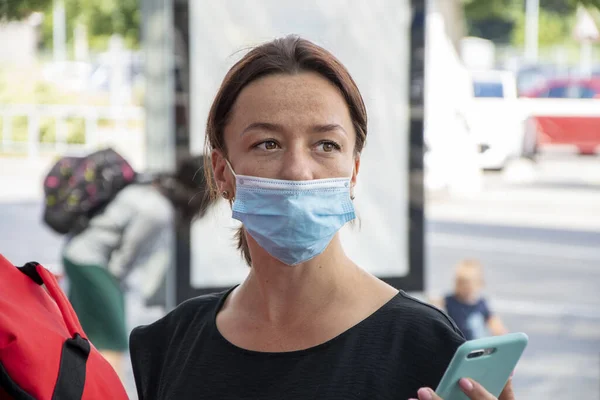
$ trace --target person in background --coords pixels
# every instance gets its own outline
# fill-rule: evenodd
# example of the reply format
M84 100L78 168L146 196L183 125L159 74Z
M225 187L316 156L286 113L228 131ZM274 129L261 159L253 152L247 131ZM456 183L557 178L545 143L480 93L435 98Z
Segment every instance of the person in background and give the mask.
M172 225L175 214L179 214L184 218L204 215L209 205L204 175L204 156L195 156L184 160L173 174L162 174L145 183L133 183L123 188L101 212L93 216L84 230L68 238L63 251L64 272L68 279L69 298L89 339L110 363L121 377L123 376L122 364L123 356L128 347L128 334L126 323L124 293L126 277L134 270L142 269L143 282L136 283L145 299L160 297L167 271L172 262L174 242Z
M501 319L491 311L486 299L482 296L481 292L484 286L483 267L478 260L467 259L460 262L457 266L455 274L455 288L453 293L449 294L442 299L432 301L433 304L446 311L455 322L467 340L470 340L492 335L502 335L508 333L508 331Z

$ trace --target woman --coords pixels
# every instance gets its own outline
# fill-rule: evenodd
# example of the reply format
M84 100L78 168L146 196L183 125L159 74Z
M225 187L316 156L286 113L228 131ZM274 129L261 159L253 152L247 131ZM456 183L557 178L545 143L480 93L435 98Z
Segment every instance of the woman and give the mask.
M174 211L186 218L194 214L203 214L209 205L202 189L206 187L203 174L196 174L199 170L203 171L204 160L201 156L190 158L181 163L175 174L161 176L147 183L132 184L121 190L102 212L94 216L84 230L69 239L63 251L63 262L69 281L69 298L87 335L91 341L122 377L123 373L122 358L128 347L123 287L123 281L132 270L141 270L144 281L140 283L141 292L148 299L155 297L160 290L172 257L172 222Z
M250 51L227 73L208 115L206 147L211 156L214 191L232 204L233 217L243 223L237 235L239 248L251 268L245 282L225 292L191 299L160 320L148 326L136 328L130 338L131 358L140 399L383 399L432 398L429 387L436 387L456 349L465 340L452 321L443 313L406 295L359 268L345 254L337 231L355 216L352 202L367 132L367 114L359 90L343 65L327 51L306 40L291 36L269 42ZM490 399L477 385L470 393L473 399Z

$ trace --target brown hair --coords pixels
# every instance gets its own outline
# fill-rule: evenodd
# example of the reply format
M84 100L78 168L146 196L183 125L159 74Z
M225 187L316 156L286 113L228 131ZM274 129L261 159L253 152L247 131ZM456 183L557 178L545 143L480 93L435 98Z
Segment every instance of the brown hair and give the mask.
M211 151L215 149L220 150L226 157L227 151L224 140L224 129L229 121L230 114L234 104L241 91L250 83L262 77L277 74L287 74L292 75L304 72L316 72L337 87L347 103L356 135L355 152L360 153L365 145L367 132L367 112L361 95L356 84L347 70L338 59L325 49L309 41L294 35L290 35L263 44L252 49L228 71L217 93L210 110L207 121L205 145L206 155L210 155ZM252 264L243 226L236 233L237 245L248 265ZM211 174L211 168L205 168L209 185L213 199L219 196ZM208 156L205 162L210 163Z
M176 211L180 213L185 219L202 218L213 203L213 199L209 196L205 170L205 157L201 155L186 157L180 161L175 173L159 175L154 182L164 196L170 200L174 206Z

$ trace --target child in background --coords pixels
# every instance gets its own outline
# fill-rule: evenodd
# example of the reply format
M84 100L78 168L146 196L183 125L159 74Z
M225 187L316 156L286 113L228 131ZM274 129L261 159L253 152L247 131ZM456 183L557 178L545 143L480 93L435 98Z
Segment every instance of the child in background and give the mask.
M443 300L432 302L438 307L445 310L458 326L463 333L467 340L477 339L483 337L493 335L502 335L508 332L508 331L499 317L491 312L486 301L481 295L481 291L484 285L483 274L483 269L481 263L475 260L463 260L457 265L455 277L455 288L454 293L447 295Z

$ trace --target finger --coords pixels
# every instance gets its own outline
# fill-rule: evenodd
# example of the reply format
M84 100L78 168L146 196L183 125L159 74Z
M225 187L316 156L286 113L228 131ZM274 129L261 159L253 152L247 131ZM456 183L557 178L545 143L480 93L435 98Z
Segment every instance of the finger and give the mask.
M422 388L418 390L418 400L443 400L432 390L433 389L428 388ZM417 400L417 399L413 399L416 400Z
M459 381L459 385L462 391L472 400L499 400L494 396L492 395L479 384L471 379L465 378L461 378Z
M503 390L503 391L499 397L499 400L515 400L515 395L513 389L512 383L512 379L509 379Z

